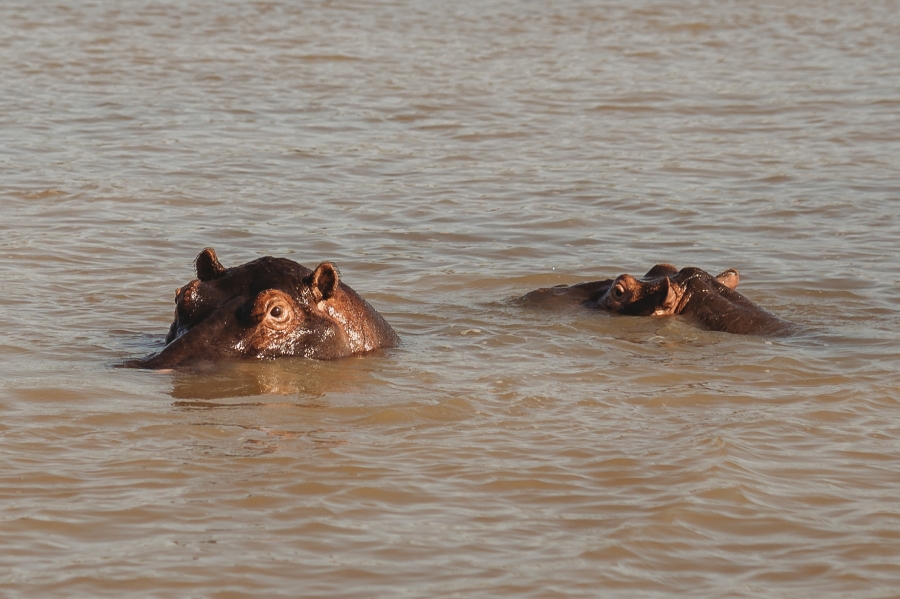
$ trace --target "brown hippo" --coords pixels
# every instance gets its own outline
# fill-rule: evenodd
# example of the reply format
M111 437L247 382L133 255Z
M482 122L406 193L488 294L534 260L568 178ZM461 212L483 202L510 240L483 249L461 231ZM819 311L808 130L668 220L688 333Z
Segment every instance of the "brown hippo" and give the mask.
M166 338L166 347L157 354L144 359L128 361L122 366L157 369L178 368L201 362L213 362L230 358L273 358L283 356L295 356L317 359L334 359L399 345L399 338L383 317L352 289L341 281L337 266L324 261L314 271L286 258L265 257L228 269L220 264L213 249L207 247L195 259L197 278L176 291L174 320Z
M699 268L689 267L680 270L669 264L658 264L639 279L624 273L616 278L535 290L522 298L525 303L545 303L548 299L557 298L579 302L584 306L625 315L648 316L681 315L704 329L739 334L757 334L762 335L785 334L791 330L792 325L755 304L736 290L740 275L736 269L729 269L714 277Z

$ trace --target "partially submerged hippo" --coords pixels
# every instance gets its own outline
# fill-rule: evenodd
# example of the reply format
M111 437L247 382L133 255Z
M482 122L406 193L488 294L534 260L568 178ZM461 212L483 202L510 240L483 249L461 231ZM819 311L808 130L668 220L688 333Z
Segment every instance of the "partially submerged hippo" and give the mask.
M333 359L399 345L399 338L383 317L352 289L343 283L335 265L325 261L313 271L289 259L265 257L231 268L222 267L212 248L206 248L195 259L197 279L177 290L175 317L166 338L166 347L157 354L146 358L127 362L122 366L155 369L178 368L201 362L213 362L230 358L273 358L283 356L295 356L317 359Z
M714 277L699 268L689 267L680 270L669 264L658 264L639 279L624 273L617 278L535 290L522 298L525 303L539 303L551 298L562 298L579 302L584 306L625 315L648 316L680 315L704 329L739 334L754 334L763 335L784 334L790 331L792 325L757 305L735 290L739 282L739 271L729 269Z

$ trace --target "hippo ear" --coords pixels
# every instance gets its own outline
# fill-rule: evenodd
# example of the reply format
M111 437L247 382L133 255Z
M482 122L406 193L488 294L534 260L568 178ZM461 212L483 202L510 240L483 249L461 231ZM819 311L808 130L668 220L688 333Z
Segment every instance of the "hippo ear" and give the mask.
M225 268L220 264L213 249L208 247L199 254L195 260L195 265L197 276L200 281L205 281L214 280L218 278L225 272Z
M340 274L337 267L332 262L322 262L309 277L309 285L317 302L329 299L334 293L338 286L340 279Z
M663 288L665 291L665 297L660 308L656 313L668 315L675 314L680 295L677 291L675 286L668 277L664 277Z
M735 269L731 268L721 273L715 277L717 281L730 289L734 290L738 286L740 278L739 272Z

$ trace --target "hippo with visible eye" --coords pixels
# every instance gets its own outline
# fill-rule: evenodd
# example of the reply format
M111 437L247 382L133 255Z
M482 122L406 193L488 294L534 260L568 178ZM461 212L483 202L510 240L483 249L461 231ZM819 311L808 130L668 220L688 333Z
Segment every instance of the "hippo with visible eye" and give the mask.
M212 248L205 248L195 260L197 279L177 290L175 317L166 338L166 347L155 356L126 362L123 366L156 369L175 368L232 358L271 358L293 356L317 359L334 359L397 346L400 339L382 316L352 289L342 282L336 265L325 261L313 271L289 259L265 257L231 268L222 267Z
M616 278L536 290L521 298L526 303L545 303L549 299L557 298L578 301L584 306L624 315L649 316L680 315L704 329L739 334L775 335L790 332L792 325L755 304L736 290L740 277L736 269L729 269L714 277L699 268L689 267L680 270L669 264L658 264L639 279L624 273Z

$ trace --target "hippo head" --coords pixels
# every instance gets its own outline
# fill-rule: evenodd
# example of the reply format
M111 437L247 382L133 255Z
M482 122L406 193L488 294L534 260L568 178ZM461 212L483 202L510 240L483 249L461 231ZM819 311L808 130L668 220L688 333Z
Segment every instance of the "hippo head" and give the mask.
M627 274L621 275L611 282L605 292L596 302L596 306L615 313L638 316L680 315L705 329L738 334L787 334L795 330L792 325L755 304L736 290L740 277L738 271L729 269L714 277L702 269L690 267L679 270L668 264L661 264L653 267L644 277L637 279Z
M621 275L615 279L604 296L599 299L598 306L611 311L629 315L642 316L664 314L670 313L678 298L676 289L672 286L669 276L677 273L677 269L667 264L655 265L642 279L637 279L628 274Z
M627 274L620 275L613 281L605 295L599 299L598 306L613 312L629 315L639 316L679 314L684 307L683 301L687 287L699 280L718 289L734 290L739 282L739 272L734 269L729 269L714 277L698 268L685 268L680 271L671 264L657 264L639 279Z
M156 355L146 359L127 362L126 366L150 368L177 368L201 362L214 362L231 358L270 358L292 356L319 359L332 359L398 345L399 338L379 314L349 287L342 283L337 266L325 261L313 271L289 259L266 257L232 268L223 268L212 248L205 248L195 260L197 279L176 290L174 319L166 338L166 347Z

